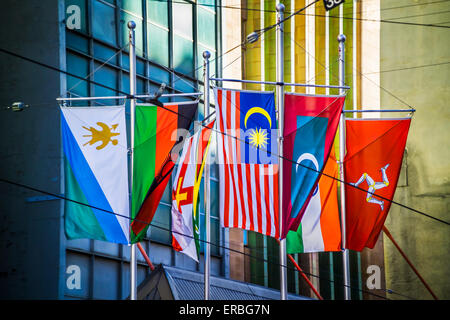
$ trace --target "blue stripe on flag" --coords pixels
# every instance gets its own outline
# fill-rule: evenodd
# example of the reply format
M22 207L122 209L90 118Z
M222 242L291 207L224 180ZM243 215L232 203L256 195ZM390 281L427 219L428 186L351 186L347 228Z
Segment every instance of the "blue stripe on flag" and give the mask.
M87 200L89 205L111 212L113 211L96 178L85 158L72 132L69 127L63 114L62 113L61 121L62 131L63 147L65 155L69 162L73 173L77 181ZM93 208L91 208L105 235L108 241L116 243L128 244L127 239L115 215Z

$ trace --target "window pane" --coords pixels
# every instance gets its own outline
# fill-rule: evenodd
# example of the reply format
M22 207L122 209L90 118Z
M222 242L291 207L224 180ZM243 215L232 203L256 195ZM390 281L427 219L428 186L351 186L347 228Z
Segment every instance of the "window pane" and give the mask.
M147 22L147 28L148 36L147 34L148 46L148 56L150 60L162 65L167 66L169 65L169 33L168 31L153 24Z
M139 16L140 17L142 17L142 1L140 0L122 0L122 8Z
M101 3L97 1L94 1L93 6L93 13L94 11L93 20L93 35L94 37L109 43L116 45L116 25L115 12L114 8L105 4Z
M179 72L192 76L193 76L193 72L194 68L193 63L193 42L182 37L174 35L173 55L173 59L174 69Z
M88 53L88 40L85 38L79 35L72 32L66 32L66 46L85 53Z
M66 61L67 65L67 70L68 72L84 78L87 76L89 68L88 64L88 60L78 55L73 54L67 51ZM67 90L76 95L81 96L88 96L88 82L75 77L67 76Z
M201 5L205 5L208 9L209 8L213 10L214 9L215 1L216 0L198 0L197 3Z
M167 27L168 27L168 1L162 1L148 0L147 3L147 16L149 20L162 26Z
M171 207L164 205L159 205L151 223L150 230L151 239L157 241L164 243L171 244L171 231L170 233L171 228L170 221Z
M139 75L145 75L145 62L138 58L136 60L136 73Z
M216 37L215 28L215 14L211 12L200 7L198 7L197 31L198 35L198 41L203 44L213 48L215 48L215 35Z
M210 221L210 239L211 243L210 247L211 251L211 254L218 255L220 254L220 247L219 249L220 241L220 226L219 219L215 218L211 218ZM205 216L204 214L200 214L200 252L205 252L206 231L205 220Z
M183 92L194 92L196 91L194 85L195 84L191 81L183 78L176 75L174 75L174 81L173 86L174 88ZM185 96L181 101L182 101L186 100Z
M172 3L173 13L173 31L178 34L186 37L192 40L193 36L192 10L192 5L186 2L182 2L178 1Z
M170 80L170 76L168 72L151 64L150 63L149 72L149 78L156 81L160 83L164 83L169 84Z
M211 208L210 212L212 217L216 217L219 218L219 185L217 181L210 180L210 196Z
M100 67L102 68L97 69L101 64L95 63L94 67L97 71L94 74L94 81L114 89L117 89L117 72L112 68L105 66ZM95 96L115 96L119 94L114 90L108 89L98 85L94 85L94 92ZM106 100L97 100L98 104L114 105L118 102L115 100L110 99Z
M112 64L117 65L117 56L119 55L113 56L116 54L116 50L114 50L98 43L94 42L94 56L100 60L105 61L107 61ZM115 56L114 57L114 58L111 57Z

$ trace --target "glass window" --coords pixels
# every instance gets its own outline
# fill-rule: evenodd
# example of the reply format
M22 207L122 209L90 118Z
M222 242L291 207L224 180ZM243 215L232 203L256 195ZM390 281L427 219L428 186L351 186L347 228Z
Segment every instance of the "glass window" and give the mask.
M194 76L193 72L194 68L193 53L193 34L192 11L192 5L186 2L179 3L172 3L173 9L173 61L173 65L174 69L182 73L192 76Z
M171 225L170 220L171 210L171 206L160 204L157 209L150 226L149 230L151 239L162 243L171 244L172 237L171 232Z
M193 11L192 4L184 1L178 1L172 3L172 7L173 19L172 17L173 25L173 31L178 34L186 37L192 40L193 36L193 15L192 17Z
M70 52L67 52L66 59L67 67L67 71L78 76L85 78L88 74L89 67L88 60L78 55L74 54ZM88 96L88 82L71 76L67 76L67 90L76 95L81 96Z
M194 76L193 71L194 71L193 58L193 41L177 35L174 35L173 40L173 61L174 69L179 72L190 76Z
M132 13L140 17L142 17L142 1L140 0L122 0L122 7L123 9Z
M148 47L148 54L149 60L165 66L169 66L169 32L165 29L156 25L151 23L147 23L147 29L148 35L147 33Z
M80 51L84 53L88 53L88 49L89 45L88 43L88 39L85 38L73 32L66 32L66 41L67 47Z
M92 17L93 24L93 36L101 40L109 43L115 45L117 44L116 37L116 28L115 9L112 7L98 1L93 1L93 19Z
M107 61L112 64L117 65L117 60L118 55L114 55L117 53L116 50L110 48L101 44L94 42L93 48L94 52L94 55L96 58L105 62Z
M190 92L195 92L196 90L194 84L194 82L186 79L182 77L175 75L173 85L174 89L176 89L180 91L189 93ZM182 101L185 101L186 99L184 96Z
M197 26L198 42L211 48L215 48L216 27L215 20L215 14L209 10L205 9L198 5L197 16Z
M99 68L100 64L95 62L94 68L98 70L94 73L94 81L114 89L117 89L117 74L116 70L110 67L104 66ZM95 96L116 96L119 94L115 91L98 85L94 85L94 92ZM117 103L115 100L110 99L108 100L97 100L98 104L113 105Z
M147 3L147 18L151 21L159 25L164 27L168 27L168 1L148 0Z
M149 78L156 81L161 83L165 83L168 85L169 85L170 79L170 75L167 71L155 66L151 64L150 63L149 72Z

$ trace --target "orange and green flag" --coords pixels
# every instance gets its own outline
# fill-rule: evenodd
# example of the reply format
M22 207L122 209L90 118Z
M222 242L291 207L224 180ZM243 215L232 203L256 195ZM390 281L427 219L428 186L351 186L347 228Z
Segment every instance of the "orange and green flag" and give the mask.
M300 253L335 251L341 251L341 233L337 194L337 181L338 167L335 156L334 147L331 152L317 186L309 202L297 231L289 231L287 235L287 254Z
M131 243L136 243L143 239L152 220L171 175L178 152L181 148L197 109L197 103L183 104L174 103L163 107L142 104L136 106L135 119L133 165L132 202L130 236Z

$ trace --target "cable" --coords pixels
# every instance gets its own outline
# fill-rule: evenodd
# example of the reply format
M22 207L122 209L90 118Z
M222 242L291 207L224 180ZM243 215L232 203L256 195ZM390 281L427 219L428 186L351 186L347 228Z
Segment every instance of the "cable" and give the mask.
M313 171L321 175L328 177L346 185L360 190L366 193L368 192L368 190L355 186L338 178L336 178L320 171L307 166L297 162L291 159L289 159L284 156L273 154L279 158L300 166ZM379 195L374 195L379 198L387 201L419 214L445 224L450 225L450 223L413 208L410 207ZM247 144L249 144L249 142L238 138L232 135L213 128L211 130L215 132L223 135L228 136L240 142ZM169 109L163 106L162 108L170 112L177 114L182 117L187 117L177 112ZM263 148L259 147L258 149L262 151L268 152L272 154L272 152ZM207 127L202 123L199 124L203 127Z
M423 68L428 67L442 65L449 64L450 62L450 61L446 61L448 62L437 63L424 65L408 67L396 69L387 70L383 70L378 72L371 72L363 73L366 75L370 74L374 74L390 72L407 70L419 68Z
M349 20L365 21L370 22L388 23L395 24L406 25L426 27L450 28L450 26L442 26L435 24L423 24L419 23L401 22L385 20L380 20L360 18L332 16L330 15L327 17L334 18L341 18ZM197 4L198 6L213 7L217 8L234 9L239 10L254 11L272 13L276 13L276 10L268 10L254 9L238 7L228 6L209 4ZM326 17L326 15L314 14L301 14L304 15L320 17ZM188 4L192 5L192 3L181 2L177 1L172 1L172 3ZM165 2L169 1L150 0L152 1ZM275 25L266 27L272 29ZM295 14L291 14L292 17ZM293 12L297 15L298 13ZM314 3L318 1L316 0Z
M426 16L434 15L438 14L442 14L450 12L450 11L439 11L441 12L436 12L424 14L417 15L405 16L401 17L389 18L390 19L389 21L400 19L413 18L421 17Z
M450 1L450 0L442 0L438 1L425 3L421 3L409 5L399 6L395 7L383 8L379 9L379 11L393 10L396 9L406 8L418 6L435 4L438 3L446 2ZM367 11L361 11L360 14L369 12L378 11L378 10L365 10ZM344 16L353 14L349 12L350 13L344 13Z
M127 47L129 43L128 43L121 48L113 55L96 68L82 80L80 80L73 86L70 89L66 90L66 94L70 91L77 87L83 80L85 80L93 75L100 69L107 64L111 60L115 57Z
M100 211L120 217L130 220L136 221L165 231L175 233L186 237L193 238L193 236L184 234L152 223L149 223L145 221L141 221L137 219L133 219L127 216L110 211L87 204L53 193L15 182L6 179L0 178L0 182L2 182L13 185L30 190L52 196L61 200L69 201L87 207L96 209ZM274 262L269 259L260 258L244 252L217 244L200 239L198 240L204 243L208 243L217 247L246 256L250 258L254 259L274 265L279 267L283 266L281 264ZM357 290L375 296L385 299L389 299L388 298L357 288L352 287L338 282L337 285L351 288L353 290ZM304 274L331 282L336 282L336 281L316 275L303 271ZM298 272L298 270L290 267L286 264L285 268L294 271Z
M85 79L79 76L72 74L68 72L46 64L40 62L17 54L7 50L0 48L0 52L3 52L25 60L59 72L65 73L66 74L103 87L126 95L128 97L132 97L127 93L123 92L117 89L111 88L107 86L88 79ZM395 204L409 210L425 216L448 225L450 225L450 223L437 218L415 209L399 203L390 199L385 198L381 196L377 195L377 197ZM284 160L288 161L314 171L320 174L327 176L340 182L351 186L365 192L369 191L358 187L356 187L337 178L328 175L319 171L296 162L290 159L277 155ZM152 103L166 110L177 114L182 117L186 117L184 115L164 107L161 102L151 99L137 98L135 99L140 100ZM225 135L229 135L214 129L212 129L216 132ZM241 45L241 44L227 51L230 52ZM207 126L201 123L201 126L205 127ZM230 136L236 140L237 137ZM243 141L245 143L249 143L244 141ZM385 90L384 88L380 87L381 88Z

